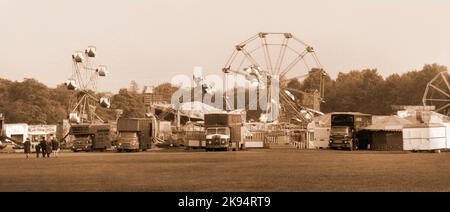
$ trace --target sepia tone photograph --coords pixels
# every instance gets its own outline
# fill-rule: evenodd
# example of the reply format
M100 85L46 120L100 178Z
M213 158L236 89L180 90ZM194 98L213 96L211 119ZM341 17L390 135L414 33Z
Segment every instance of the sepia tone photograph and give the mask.
M315 1L293 0L184 0L61 0L0 0L0 192L230 192L230 196L217 199L197 199L184 194L174 200L177 207L269 207L277 201L267 193L274 192L450 192L450 33L450 2L437 0L408 0L380 1L365 0ZM233 197L232 192L268 192L245 197Z

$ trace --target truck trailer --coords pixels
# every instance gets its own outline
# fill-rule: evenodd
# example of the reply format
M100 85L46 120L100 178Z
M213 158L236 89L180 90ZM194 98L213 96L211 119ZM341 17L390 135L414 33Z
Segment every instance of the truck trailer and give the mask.
M71 126L70 131L70 135L73 135L75 137L72 149L75 152L84 151L88 152L97 150L104 151L112 147L112 144L110 134L110 125L106 124L77 124Z
M143 118L120 118L117 123L118 136L117 141L117 152L132 152L145 151L152 148L151 147L154 136L153 123L153 119Z
M231 150L235 151L241 149L243 146L243 133L244 129L242 116L241 114L224 112L222 113L212 113L204 115L206 132L206 151L220 151L218 150L227 151Z

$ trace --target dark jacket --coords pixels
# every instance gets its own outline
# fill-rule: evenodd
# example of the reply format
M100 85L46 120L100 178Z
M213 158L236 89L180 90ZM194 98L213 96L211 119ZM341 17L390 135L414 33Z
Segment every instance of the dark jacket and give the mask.
M24 153L31 153L31 142L28 140L27 140L23 143L24 145Z
M52 143L50 141L46 141L46 148L47 146L46 150L48 154L52 153Z
M35 149L37 153L41 153L40 152L42 148L40 143L36 145L35 144Z
M40 141L40 145L42 152L48 151L47 150L48 145L47 141L43 140Z
M60 144L56 139L52 139L51 143L52 145L52 149L54 150L58 150L60 148Z

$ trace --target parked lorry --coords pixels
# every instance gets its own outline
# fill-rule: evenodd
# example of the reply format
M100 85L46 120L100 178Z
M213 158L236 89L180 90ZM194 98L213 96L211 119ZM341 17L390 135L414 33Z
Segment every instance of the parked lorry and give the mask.
M77 124L71 126L70 131L70 135L74 135L74 141L72 147L71 147L74 152L84 151L88 152L97 150L104 151L112 147L112 144L110 134L110 124Z
M368 140L362 132L361 134L363 128L368 126L372 124L372 115L359 113L333 113L331 116L331 125L329 147L332 149L348 149L353 150L362 149L366 149L368 144Z
M224 112L222 113L212 113L204 115L206 132L206 151L213 151L222 150L227 151L231 150L235 151L241 149L243 146L243 134L244 128L243 123L243 119L241 114L229 113Z
M120 152L126 151L129 152L134 151L136 152L141 151L145 151L151 148L152 142L155 135L155 131L153 126L154 124L152 119L144 118L120 118L117 123L118 136L117 141L117 151Z

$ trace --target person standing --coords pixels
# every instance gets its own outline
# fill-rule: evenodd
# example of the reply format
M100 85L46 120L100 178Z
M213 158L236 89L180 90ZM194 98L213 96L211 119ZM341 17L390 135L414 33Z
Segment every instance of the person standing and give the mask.
M46 137L42 137L40 142L41 150L43 158L45 158L47 154L48 146L47 142L45 138Z
M38 159L41 152L41 150L42 148L40 143L37 143L35 146L36 156Z
M58 154L60 150L60 144L57 139L53 136L51 142L52 146L53 156L57 158L58 156Z
M29 155L31 151L31 143L29 138L28 137L24 143L23 142L24 148L24 152L26 156L27 160L29 157Z
M52 152L52 145L51 141L47 141L46 139L47 148L46 151L47 149L46 153L48 158L50 158L50 156Z

